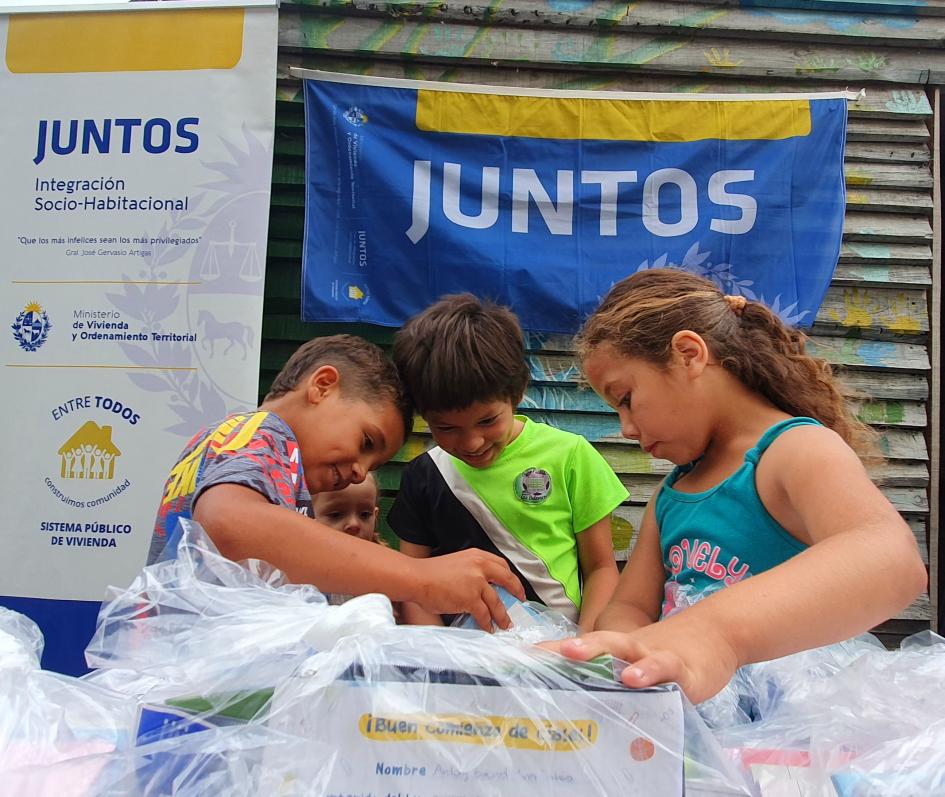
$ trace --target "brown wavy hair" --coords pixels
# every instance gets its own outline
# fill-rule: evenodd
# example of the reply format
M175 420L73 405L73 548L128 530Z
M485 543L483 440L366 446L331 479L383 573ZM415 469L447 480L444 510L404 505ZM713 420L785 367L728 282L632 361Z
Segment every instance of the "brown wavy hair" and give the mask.
M879 455L875 432L855 417L851 403L853 396L840 385L829 362L806 353L806 334L788 326L762 303L724 295L713 282L677 268L643 270L616 283L578 334L577 343L581 361L602 344L610 344L618 353L664 366L670 359L672 335L683 329L699 333L720 365L751 389L763 396L776 407L792 416L811 416L839 434L858 454L873 460Z

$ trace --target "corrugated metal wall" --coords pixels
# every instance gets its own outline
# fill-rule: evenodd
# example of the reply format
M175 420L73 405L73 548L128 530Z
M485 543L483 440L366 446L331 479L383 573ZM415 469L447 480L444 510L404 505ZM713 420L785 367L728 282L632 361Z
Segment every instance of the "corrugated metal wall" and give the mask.
M851 104L846 159L847 215L839 267L812 331L813 350L841 368L847 382L873 399L862 414L880 430L887 462L873 474L913 530L925 557L938 525L929 520L930 450L927 441L931 360L929 349L932 248L932 177L927 86L945 78L945 2L804 0L805 10L723 2L608 2L604 0L493 0L489 3L327 0L282 5L280 12L280 56L276 143L264 327L262 391L299 341L340 330L337 325L302 324L299 320L304 161L301 86L289 73L290 66L375 75L516 86L674 92L770 92L868 89L865 96ZM647 499L669 467L619 436L615 416L589 392L580 391L569 338L558 336L529 336L532 381L525 404L526 414L588 437L629 487L631 501L618 511L614 526L615 554L623 557ZM420 425L403 450L380 474L386 513L398 484L401 467L431 442ZM927 595L883 629L893 636L928 627L931 614ZM380 343L390 342L391 331L364 327L346 327Z

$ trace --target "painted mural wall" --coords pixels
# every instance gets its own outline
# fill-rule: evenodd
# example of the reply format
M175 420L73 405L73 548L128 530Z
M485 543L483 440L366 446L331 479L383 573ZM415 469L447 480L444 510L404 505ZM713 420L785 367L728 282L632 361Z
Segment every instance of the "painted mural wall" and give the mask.
M838 367L848 384L865 396L860 415L879 430L886 459L872 474L913 530L924 556L929 546L929 449L927 438L931 358L929 348L932 247L932 175L929 125L932 114L926 88L945 79L945 53L941 48L945 2L812 0L801 11L776 2L609 2L605 0L494 0L482 3L353 0L338 1L283 3L281 8L277 124L264 329L262 390L300 340L337 331L339 327L299 322L304 169L301 83L288 73L291 66L383 76L532 87L699 93L831 91L866 88L865 94L850 104L845 167L847 206L842 249L834 279L812 329L812 350ZM579 389L571 342L567 336L533 335L528 340L532 381L522 410L533 417L584 435L595 444L628 487L631 500L618 511L613 525L615 556L624 559L648 498L670 466L620 437L615 416L592 393ZM385 512L394 498L402 465L431 443L421 421L402 452L380 474ZM894 636L929 626L930 605L926 595L884 629ZM714 252L691 252L704 267L726 268ZM383 344L390 341L390 331L366 327L354 330ZM627 273L656 264L627 262Z

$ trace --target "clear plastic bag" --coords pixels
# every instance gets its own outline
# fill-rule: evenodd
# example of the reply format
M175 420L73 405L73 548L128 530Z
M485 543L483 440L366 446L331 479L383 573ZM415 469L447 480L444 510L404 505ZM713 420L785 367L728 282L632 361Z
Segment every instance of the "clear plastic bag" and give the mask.
M43 646L42 634L34 623L24 616L4 609L0 611L0 783L6 790L10 770L28 766L43 768L62 761L76 760L111 752L127 746L136 710L134 702L125 696L71 677L39 669L39 660ZM77 765L76 782L80 784L82 767ZM30 794L26 791L11 790L8 794Z
M220 557L198 525L187 524L179 559L146 568L127 590L113 589L101 610L96 634L86 653L90 664L106 667L79 679L39 670L42 636L28 618L0 612L0 651L6 652L0 667L0 791L11 794L98 797L125 795L323 795L335 748L279 734L265 727L265 708L274 686L290 676L299 663L348 634L393 626L389 600L379 595L365 596L333 609L313 587L287 584L279 573L261 563L236 564ZM166 713L159 732L143 733L143 717Z
M716 737L754 773L765 795L798 794L808 797L836 797L840 795L911 795L939 793L945 766L945 727L941 720L945 707L937 685L945 683L945 640L925 632L920 637L907 639L898 651L888 651L870 635L743 668L738 691L749 695L761 709L758 722L715 728ZM803 790L784 792L787 783L803 785ZM773 692L777 699L764 699Z
M904 640L899 651L889 651L874 637L867 634L839 643L740 668L723 691L696 707L732 759L748 769L765 797L872 797L876 795L912 795L945 793L945 707L938 685L945 684L945 639L926 631ZM666 598L672 613L683 610L715 591L697 592L686 586L670 585Z
M618 685L619 661L577 664L531 646L530 641L571 634L577 629L557 614L526 606L533 628L520 621L517 633L488 634L470 629L395 627L387 598L371 594L331 608L314 588L287 584L280 574L256 562L247 567L222 559L196 523L185 525L177 559L146 568L127 590L114 590L102 610L96 634L87 652L88 663L105 668L87 678L138 698L135 749L109 758L95 786L108 796L147 775L148 788L161 793L162 757L141 753L157 745L184 751L181 756L205 755L209 741L237 745L233 755L213 758L213 766L186 764L195 794L206 794L195 773L221 789L245 752L247 774L273 763L263 748L251 745L265 730L279 739L304 739L315 750L338 755L337 764L322 763L324 794L507 794L511 788L539 787L551 794L622 794L630 787L661 795L696 793L751 794L749 785L724 755L684 697L673 687L633 692ZM434 730L424 739L383 738L404 716L426 715ZM365 756L374 744L381 753L369 766ZM182 734L179 749L165 736ZM318 781L310 782L305 793L317 794Z
M831 775L831 782L839 797L910 797L945 793L945 718L933 722L926 728L907 737L893 739L877 745Z
M552 795L697 794L753 794L751 785L727 758L676 686L631 691L617 684L620 663L610 659L589 663L572 662L505 635L458 629L401 627L339 640L333 649L313 656L299 672L276 688L267 714L270 728L337 746L340 754L328 788L332 794L506 795L518 792Z
M269 688L316 651L331 647L339 637L370 632L394 626L390 602L385 596L375 594L358 597L338 607L330 607L323 596L314 586L288 583L281 572L259 561L236 563L221 556L198 523L184 521L177 559L146 567L127 589L110 588L102 607L94 635L86 651L87 663L100 669L88 679L143 698Z
M3 794L34 797L187 797L323 797L336 753L333 748L314 744L309 740L286 736L259 725L248 726L220 728L164 739L118 752L62 761L49 766L21 766L4 773Z
M575 636L580 633L578 626L561 613L540 603L531 601L520 601L501 586L495 586L496 591L505 606L512 624L509 629L503 630L494 625L491 632L524 642L533 644ZM451 627L473 630L478 630L478 625L469 614L460 614L452 622Z
M0 668L6 669L10 668L35 669L39 667L44 645L42 633L36 624L26 616L0 606Z

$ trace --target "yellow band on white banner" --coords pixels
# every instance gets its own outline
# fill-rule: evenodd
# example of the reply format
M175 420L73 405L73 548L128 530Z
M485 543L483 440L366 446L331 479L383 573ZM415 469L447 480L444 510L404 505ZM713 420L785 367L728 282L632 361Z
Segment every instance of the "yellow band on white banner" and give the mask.
M726 102L706 100L625 100L539 97L422 90L417 95L416 125L422 131L551 139L668 142L688 142L710 139L733 140L776 140L809 135L811 130L810 102L805 99Z
M8 69L13 73L62 73L160 71L231 69L239 63L243 47L244 8L210 8L124 12L83 12L63 14L33 14L13 15L9 19L6 59Z

